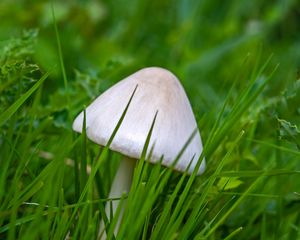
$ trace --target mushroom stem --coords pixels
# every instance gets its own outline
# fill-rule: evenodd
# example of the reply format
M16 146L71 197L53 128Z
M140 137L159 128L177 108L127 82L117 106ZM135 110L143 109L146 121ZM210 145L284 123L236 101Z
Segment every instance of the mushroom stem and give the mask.
M124 157L121 161L113 181L108 198L121 198L122 194L124 193L128 193L130 189L132 181L133 173L136 161L134 159L126 157ZM114 215L116 211L120 202L120 200L113 200L111 205L108 201L105 207L105 212L109 220L113 218L110 216L111 208L112 205L112 211ZM124 210L124 204L127 202L123 201L123 206L119 215L117 224L116 225L114 230L114 234L117 235L121 222ZM105 228L104 222L102 221L101 220L99 234L101 234ZM101 240L105 240L107 238L105 230L102 235Z

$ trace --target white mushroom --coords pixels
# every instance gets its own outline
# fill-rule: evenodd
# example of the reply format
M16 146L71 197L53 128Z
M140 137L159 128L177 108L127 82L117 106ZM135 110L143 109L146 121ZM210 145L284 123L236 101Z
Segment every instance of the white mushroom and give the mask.
M113 182L109 197L120 197L122 193L129 191L131 183L132 175L135 163L132 159L139 159L140 157L155 114L158 112L150 141L149 149L154 146L150 161L153 163L159 162L163 155L162 165L167 166L171 166L179 152L195 130L197 126L189 101L182 86L177 78L170 71L156 67L149 67L141 70L133 74L114 85L102 94L87 107L86 112L86 129L87 137L96 143L105 146L113 132L136 86L138 86L121 125L116 134L109 148L122 154L127 157L121 162L115 178ZM195 167L202 151L202 144L198 129L195 135L185 150L176 164L175 169L182 171L186 171L189 165L188 173L191 174ZM78 132L82 132L83 116L83 111L75 120L73 124L73 129ZM205 161L203 160L197 174L201 174L205 168ZM118 202L113 202L113 211L117 209ZM117 225L115 233L119 230ZM109 208L105 208L109 213Z

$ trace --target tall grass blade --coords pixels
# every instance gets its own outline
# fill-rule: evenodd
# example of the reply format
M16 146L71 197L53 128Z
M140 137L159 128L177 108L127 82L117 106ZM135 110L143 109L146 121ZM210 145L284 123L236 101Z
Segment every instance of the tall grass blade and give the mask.
M106 157L109 147L111 144L117 132L120 127L125 116L136 91L138 86L136 86L132 94L129 99L127 104L110 138L107 144L99 156L99 160L98 157L93 165L91 172L83 189L77 202L78 204L82 203L87 193L90 188L91 183L92 184L96 174L100 166L102 158ZM65 229L67 230L71 225L79 209L79 206L76 206L73 211L73 212Z
M60 38L59 33L57 26L57 22L56 20L54 6L52 1L51 6L52 17L53 19L54 27L56 38L57 45L58 49L59 60L62 73L63 77L64 83L65 88L67 89L68 85L68 82L66 73L64 64L62 51Z

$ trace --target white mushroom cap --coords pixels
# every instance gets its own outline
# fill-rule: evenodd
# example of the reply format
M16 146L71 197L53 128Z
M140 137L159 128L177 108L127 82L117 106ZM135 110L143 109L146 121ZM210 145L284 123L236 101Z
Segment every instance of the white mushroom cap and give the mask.
M113 132L136 86L138 86L121 125L112 142L110 149L121 153L132 158L140 158L148 134L153 120L157 110L158 112L151 138L148 153L153 145L154 147L150 161L154 163L160 161L163 154L163 159L162 164L165 166L170 166L184 145L197 127L196 121L186 94L178 79L170 71L156 67L150 67L142 69L117 83L106 91L92 102L86 109L86 131L88 138L98 144L105 146ZM180 158L175 167L178 171L185 171L193 158L193 160L188 172L192 173L195 166L202 151L202 144L198 129L196 134ZM73 122L73 129L78 132L82 132L83 116L82 111ZM205 162L203 159L198 174L202 173L205 168Z

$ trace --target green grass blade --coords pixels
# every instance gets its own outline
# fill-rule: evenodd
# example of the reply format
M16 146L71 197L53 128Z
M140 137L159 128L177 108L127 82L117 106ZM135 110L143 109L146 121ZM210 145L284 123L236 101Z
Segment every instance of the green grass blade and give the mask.
M204 204L206 198L216 179L218 174L220 173L224 166L227 160L228 160L237 144L241 139L244 133L244 131L242 131L237 137L235 141L224 157L218 165L217 168L214 173L210 178L202 194L198 200L196 204L196 207L194 208L192 213L183 228L181 235L184 239L188 237L191 232L195 227L195 226L192 222L196 219L199 214L200 210L203 209ZM175 224L174 223L172 227L175 232Z
M6 110L1 114L0 115L0 127L15 113L30 96L40 87L47 78L49 76L50 72L47 72L25 93L17 100Z
M251 185L243 194L232 206L226 213L222 215L222 216L219 220L209 231L205 236L206 238L210 236L225 220L233 211L248 195L256 186L261 180L261 177L260 177L256 179Z
M53 3L51 3L51 9L55 32L57 45L58 49L58 53L59 57L60 65L63 77L64 83L65 88L67 89L68 85L68 82L66 73L64 64L62 51L60 38L57 26L57 22L56 20L54 8Z
M169 217L172 213L171 210L172 206L174 203L178 193L179 192L186 177L186 172L181 178L176 187L169 200L164 208L164 212L163 210L161 217L159 219L151 236L151 239L159 239L159 236L161 236L161 232L167 225L169 221Z
M81 192L86 184L87 178L87 144L86 127L86 112L84 109L83 113L84 113L82 129L82 135L81 133L82 141L81 155L80 170L80 180Z
M239 233L243 230L243 227L240 227L238 228L228 235L224 240L228 240L232 239Z
M90 188L90 185L93 184L94 179L97 171L98 171L101 164L101 159L106 157L109 147L111 144L117 132L121 125L130 105L135 93L138 86L136 86L133 91L123 112L109 140L107 144L99 156L99 160L97 156L97 158L92 168L92 170L83 189L77 202L79 204L83 202L87 193ZM69 220L69 222L66 226L65 229L66 233L68 229L71 226L72 222L75 218L75 217L78 212L79 208L77 205L74 209L72 214Z

